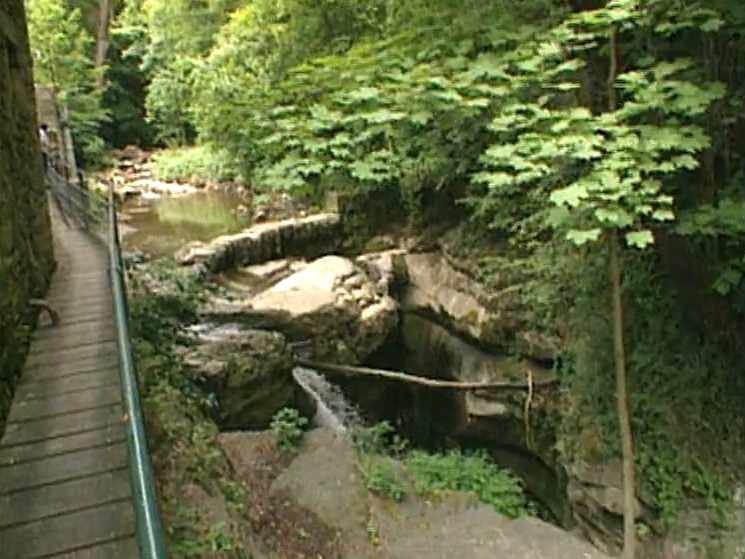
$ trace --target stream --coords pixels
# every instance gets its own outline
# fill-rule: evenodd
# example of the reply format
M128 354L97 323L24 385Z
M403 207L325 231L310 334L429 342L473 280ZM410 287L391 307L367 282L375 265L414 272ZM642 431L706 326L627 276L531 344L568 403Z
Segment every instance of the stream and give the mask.
M251 225L248 215L241 215L245 202L240 196L222 191L206 191L180 196L160 196L152 194L135 197L124 202L121 207L120 216L123 249L127 251L142 251L154 257L170 256L183 245L195 241L208 241L221 235L238 232Z

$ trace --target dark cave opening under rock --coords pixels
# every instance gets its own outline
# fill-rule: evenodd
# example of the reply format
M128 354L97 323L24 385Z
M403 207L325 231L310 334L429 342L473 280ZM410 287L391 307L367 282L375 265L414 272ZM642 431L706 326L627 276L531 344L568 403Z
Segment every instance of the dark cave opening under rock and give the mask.
M360 410L365 424L370 425L387 420L399 435L406 439L413 447L435 452L458 448L471 451L484 450L497 464L514 472L523 482L528 496L535 504L541 517L568 530L575 525L566 492L566 479L563 472L546 463L538 453L531 450L526 442L522 422L513 417L470 419L465 392L432 388L378 378L339 377L332 380ZM446 380L459 380L457 371L468 364L458 351L472 351L483 357L483 352L442 327L429 317L411 313L402 313L398 328L375 353L365 361L364 366L400 371L415 375ZM498 361L504 357L496 354L491 357ZM544 443L553 446L553 440Z

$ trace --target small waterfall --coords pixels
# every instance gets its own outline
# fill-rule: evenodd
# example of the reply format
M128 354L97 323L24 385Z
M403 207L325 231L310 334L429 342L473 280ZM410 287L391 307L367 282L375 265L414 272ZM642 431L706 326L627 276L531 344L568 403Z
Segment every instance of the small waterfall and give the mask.
M313 398L317 405L317 409L314 421L316 426L329 428L338 433L346 433L349 428L361 423L359 411L353 405L348 402L339 387L332 384L321 374L315 370L302 367L294 367L293 376L298 384Z
M359 410L347 400L339 387L331 383L320 373L312 369L301 367L295 367L292 372L293 377L297 383L316 403L316 413L313 422L316 426L329 428L338 433L346 433L349 428L362 424ZM186 328L201 340L205 342L217 342L241 335L245 331L245 326L238 323L215 324L211 323L199 323ZM303 352L304 342L290 344L297 353Z
M195 334L200 340L208 342L218 342L241 334L243 330L243 325L236 323L215 324L209 323L200 323L186 327L186 330Z

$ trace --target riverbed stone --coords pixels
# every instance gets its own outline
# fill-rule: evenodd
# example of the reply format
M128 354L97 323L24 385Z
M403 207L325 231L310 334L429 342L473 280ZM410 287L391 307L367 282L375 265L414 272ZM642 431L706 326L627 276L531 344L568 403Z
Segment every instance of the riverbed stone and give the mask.
M291 499L328 525L332 531L339 533L344 544L341 555L344 559L370 559L376 557L391 559L447 559L460 556L478 559L505 557L512 559L608 559L605 555L571 534L535 518L512 520L500 515L471 496L463 493L446 493L435 499L418 498L406 476L401 480L409 490L403 502L394 504L369 493L359 469L359 458L350 440L328 429L316 429L306 434L298 454L272 483L271 491L283 497ZM237 433L222 441L237 473L248 471L245 452L234 452L236 448L249 448L257 436L249 433ZM372 545L370 533L373 528L377 534L378 545ZM241 446L240 442L245 436L247 443ZM398 471L406 475L402 464Z
M183 265L202 266L209 272L214 274L275 259L297 256L312 258L334 251L340 241L341 222L339 214L325 213L298 218L293 218L256 224L237 234L220 236L207 243L197 242L189 243L176 252L174 258Z
M215 397L217 404L214 417L223 429L252 429L265 428L270 422L273 415L286 406L299 407L306 415L313 416L314 404L293 380L292 369L294 365L292 352L284 337L280 333L247 329L237 329L223 333L218 337L204 336L199 344L185 356L186 362L203 380L207 388Z
M382 344L397 325L397 304L390 296L378 293L370 279L351 260L338 256L326 256L310 263L304 268L279 282L243 303L245 312L255 317L262 317L268 326L284 332L294 340L308 341L314 359L350 363L360 363Z

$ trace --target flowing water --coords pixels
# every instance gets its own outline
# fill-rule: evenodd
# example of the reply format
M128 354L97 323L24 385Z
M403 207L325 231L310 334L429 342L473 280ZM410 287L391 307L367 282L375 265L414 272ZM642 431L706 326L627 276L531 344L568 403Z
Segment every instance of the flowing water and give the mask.
M139 197L126 201L121 207L122 221L121 229L124 249L128 251L140 250L156 257L169 256L185 244L194 241L208 241L218 236L239 232L250 225L250 219L246 216L240 215L240 207L246 203L237 195L218 191L207 191L177 197L161 196L149 196Z
M305 392L313 398L317 406L314 422L316 426L329 428L338 433L346 433L348 429L361 424L359 410L348 401L339 387L329 382L322 374L315 370L296 366L293 370L293 377Z
M295 367L292 372L293 377L297 383L316 403L316 412L313 422L315 426L329 428L338 433L346 433L349 429L362 424L358 408L349 402L340 388L326 379L322 374L315 370L303 367ZM227 323L221 324L201 323L189 327L188 330L193 333L201 340L207 342L214 342L237 336L244 330L244 326L238 323Z

